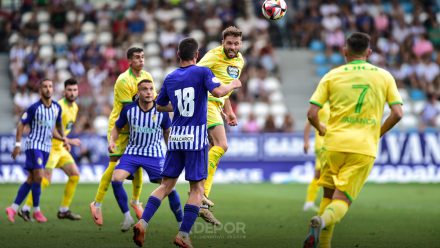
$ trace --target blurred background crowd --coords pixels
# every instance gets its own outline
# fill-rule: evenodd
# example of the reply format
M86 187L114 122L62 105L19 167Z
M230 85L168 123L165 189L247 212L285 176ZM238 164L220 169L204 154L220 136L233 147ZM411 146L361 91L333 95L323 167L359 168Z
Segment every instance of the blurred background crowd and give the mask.
M205 0L178 0L98 1L24 0L8 9L2 8L0 15L0 50L9 53L9 65L10 91L14 104L13 108L15 119L32 103L38 99L37 88L38 80L45 77L53 80L55 84L55 99L62 97L63 81L73 76L79 81L80 95L78 101L80 112L75 128L76 133L106 133L107 120L113 104L113 87L118 75L127 69L126 50L132 46L144 47L145 56L145 70L151 73L158 90L166 74L177 67L176 52L177 44L182 37L191 36L199 40L201 56L221 43L221 30L231 25L239 27L243 32L243 45L241 50L246 60L246 66L241 75L243 88L233 94L231 99L239 119L239 126L229 131L234 132L258 133L263 132L290 132L303 129L295 125L295 120L283 98L282 84L295 83L292 79L283 79L280 72L279 49L292 49L307 48L315 53L311 66L313 73L322 76L332 68L345 63L341 51L347 32L360 31L371 34L373 54L370 58L370 62L388 70L394 75L405 103L405 111L408 115L403 125L409 128L433 128L439 126L440 69L438 52L440 48L440 18L439 7L435 1L365 1L361 0L321 1L286 0L288 7L287 15L278 22L270 22L262 17L260 8L263 1Z

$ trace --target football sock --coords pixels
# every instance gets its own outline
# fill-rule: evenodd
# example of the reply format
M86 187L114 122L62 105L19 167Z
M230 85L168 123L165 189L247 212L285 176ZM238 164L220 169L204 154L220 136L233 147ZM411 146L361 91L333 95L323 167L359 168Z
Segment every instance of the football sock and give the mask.
M10 207L16 212L17 212L17 211L19 207L20 206L15 203L13 203L13 205L12 203Z
M310 183L307 189L306 203L307 202L315 202L316 198L317 198L317 194L319 190L319 187L317 183L318 181L318 179L314 178L313 179Z
M132 199L139 202L139 200L142 188L143 178L142 180L143 175L142 168L140 168L135 172L134 177L134 178L132 181L133 186L132 195Z
M158 198L154 196L150 196L146 205L144 211L142 215L142 219L146 222L148 223L159 207L161 203L161 200Z
M224 154L225 152L222 147L218 146L214 146L209 150L208 157L208 175L206 180L204 184L204 192L206 197L209 197L210 192L212 187L214 176L215 173L219 162L221 158Z
M319 241L320 248L330 248L331 246L331 242L333 234L333 229L334 231L335 224L328 226L321 230Z
M40 201L41 189L41 183L34 183L36 182L32 183L31 190L32 191L33 203L34 209L39 206Z
M120 182L112 181L112 186L114 194L115 197L120 208L122 213L125 213L129 211L128 204L128 198L126 193L123 187L123 182Z
M194 223L198 216L199 212L199 207L194 205L188 204L186 204L184 208L184 212L183 221L180 227L179 231L183 233L189 234Z
M333 225L341 221L342 218L344 217L348 210L348 205L345 201L337 199L334 199L325 209L321 217L323 221L323 227Z
M330 198L324 198L326 197L322 198L320 205L320 208L318 214L321 215L323 214L325 209L332 201L332 199Z
M96 203L102 203L104 197L108 189L109 184L110 184L113 172L117 162L115 162L111 161L103 174L99 184L98 190L95 197L95 205L96 207Z
M68 178L68 182L66 184L62 201L61 203L61 207L64 207L69 208L70 206L76 190L79 179L79 176L74 175L76 176L71 176Z
M183 216L180 199L178 192L177 192L174 188L168 196L169 202L170 207L174 214L177 221L178 222L182 222Z
M24 207L23 205L25 211L29 211L31 206L33 206L33 201L32 194L28 194L26 200ZM47 187L48 187L50 183L48 179L44 177L42 178L41 187L41 192Z

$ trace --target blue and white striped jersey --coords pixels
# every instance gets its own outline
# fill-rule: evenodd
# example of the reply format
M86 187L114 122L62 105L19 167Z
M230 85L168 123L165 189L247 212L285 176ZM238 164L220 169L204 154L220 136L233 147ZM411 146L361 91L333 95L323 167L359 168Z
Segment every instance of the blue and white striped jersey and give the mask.
M25 143L25 150L34 149L43 150L41 151L50 152L52 144L53 130L56 123L61 123L61 114L62 110L60 106L56 101L52 101L50 107L46 107L40 99L39 101L31 105L21 117L21 121L23 125L29 124L30 128L30 132L28 137Z
M168 150L182 150L195 151L203 149L208 144L207 133L207 102L208 92L220 86L220 82L216 79L211 70L205 67L200 67L193 65L179 68L167 75L165 79L159 95L157 99L157 105L166 106L170 101L173 107L174 115L168 143Z
M124 153L130 155L137 155L151 157L164 157L164 152L162 148L163 129L168 129L171 125L169 114L165 112L158 112L156 109L156 104L154 104L153 108L146 112L141 109L138 104L138 100L125 106L122 110L115 124L117 128L122 129L127 123L129 126L129 142Z

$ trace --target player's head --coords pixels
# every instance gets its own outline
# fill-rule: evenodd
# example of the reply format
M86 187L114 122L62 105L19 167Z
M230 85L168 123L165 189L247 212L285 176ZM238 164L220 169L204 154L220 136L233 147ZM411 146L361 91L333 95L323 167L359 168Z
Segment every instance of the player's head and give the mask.
M149 103L153 101L155 95L153 82L147 79L144 79L139 82L137 86L138 86L138 91L139 101L146 102L144 103Z
M180 41L179 44L177 54L180 60L183 61L188 61L197 60L198 56L198 42L193 38L189 37Z
M127 52L127 57L130 67L135 70L138 71L142 70L142 69L144 65L144 53L142 48L135 47L131 47Z
M241 47L242 41L242 32L238 28L234 26L231 26L222 31L222 35L223 41L222 39L222 44L224 52L229 59L234 58L238 56L238 53Z
M40 96L46 100L51 99L51 98L53 94L53 85L52 80L45 78L46 79L42 79L39 83L39 88Z
M77 99L78 95L78 84L77 80L73 78L68 78L64 83L64 95L66 100L70 102L74 102Z
M351 59L356 58L365 59L370 55L372 51L370 48L370 37L368 34L359 32L355 32L350 35L346 40L346 44L343 50L345 58L347 59Z

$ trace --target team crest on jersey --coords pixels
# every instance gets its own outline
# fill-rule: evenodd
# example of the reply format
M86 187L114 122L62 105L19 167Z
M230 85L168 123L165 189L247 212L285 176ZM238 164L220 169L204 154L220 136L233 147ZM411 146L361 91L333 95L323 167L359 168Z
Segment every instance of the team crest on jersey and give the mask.
M42 165L43 162L41 158L38 158L37 161L38 165Z
M58 109L54 109L54 115L57 116L58 116L59 110Z
M240 70L240 69L234 66L228 66L227 68L227 72L230 77L235 79L238 78Z
M26 120L28 115L27 112L24 112L22 116L22 120Z
M67 130L71 130L73 126L73 121L69 121L71 122L68 122L65 129Z
M157 116L155 113L152 117L153 122L156 122Z

